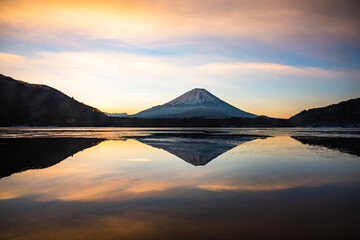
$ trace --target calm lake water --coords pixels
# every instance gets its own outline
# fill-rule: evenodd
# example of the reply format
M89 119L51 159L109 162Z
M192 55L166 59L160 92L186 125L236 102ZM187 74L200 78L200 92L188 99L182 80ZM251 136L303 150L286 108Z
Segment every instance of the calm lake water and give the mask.
M76 128L0 128L0 156L1 160L0 185L0 239L221 239L355 239L360 237L360 129L299 129L243 129L239 128L187 129Z

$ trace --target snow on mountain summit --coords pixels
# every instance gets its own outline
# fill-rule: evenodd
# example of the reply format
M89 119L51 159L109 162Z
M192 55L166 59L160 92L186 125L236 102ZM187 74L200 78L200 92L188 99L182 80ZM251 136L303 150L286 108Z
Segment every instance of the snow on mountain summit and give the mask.
M161 105L156 106L142 111L132 116L132 117L147 118L190 118L194 117L217 118L239 117L244 118L253 118L258 116L251 113L246 112L231 105L218 98L206 90L201 88L196 88L192 90L185 93L171 101Z
M165 104L174 105L196 105L208 102L217 103L221 103L221 100L216 97L212 94L206 90L202 88L196 88L194 89L189 91L180 96L173 100Z

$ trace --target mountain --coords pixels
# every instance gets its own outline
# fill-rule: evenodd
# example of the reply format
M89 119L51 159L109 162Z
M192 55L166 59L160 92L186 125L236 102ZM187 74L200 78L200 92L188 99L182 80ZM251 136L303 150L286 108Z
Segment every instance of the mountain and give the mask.
M47 126L51 125L66 126L97 126L103 124L108 118L104 113L94 108L81 103L53 88L44 85L32 84L16 80L0 74L0 126L32 125Z
M196 88L190 91L189 91L184 94L165 104L153 107L149 109L140 112L131 116L141 118L190 118L194 117L217 118L227 118L231 117L246 118L253 118L257 117L256 115L243 111L229 104L218 98L206 90L200 88Z
M353 99L324 107L305 110L288 119L276 119L263 116L258 116L241 110L223 101L204 89L196 88L167 103L140 112L134 115L118 114L106 114L93 107L85 105L57 90L48 86L23 82L0 74L0 126L18 126L22 125L39 126L116 126L139 127L222 127L226 126L233 127L296 127L300 126L318 127L329 126L360 127L360 98Z
M346 126L360 126L360 98L355 98L357 99L353 99L324 107L305 110L295 115L289 119L290 123L294 126Z
M121 118L128 117L128 114L126 113L108 113L104 112L107 116L112 117L117 117Z

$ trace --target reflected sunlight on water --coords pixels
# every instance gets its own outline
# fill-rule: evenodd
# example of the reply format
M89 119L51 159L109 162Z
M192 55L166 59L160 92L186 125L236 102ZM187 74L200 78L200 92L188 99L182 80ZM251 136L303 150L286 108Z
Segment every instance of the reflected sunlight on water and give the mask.
M301 232L299 238L307 237L310 233L320 236L324 229L337 224L338 228L327 231L335 236L351 233L359 218L358 210L353 210L359 199L360 167L360 157L325 145L305 144L288 134L281 136L258 137L254 136L205 136L151 135L140 131L132 136L128 133L126 138L113 140L102 139L98 144L77 153L49 167L24 171L0 179L1 235L8 239L22 238L27 239L94 239L98 238L107 239L119 238L134 239L162 239L211 238L236 239L240 236L245 237L286 237L291 232ZM4 144L11 145L4 140Z

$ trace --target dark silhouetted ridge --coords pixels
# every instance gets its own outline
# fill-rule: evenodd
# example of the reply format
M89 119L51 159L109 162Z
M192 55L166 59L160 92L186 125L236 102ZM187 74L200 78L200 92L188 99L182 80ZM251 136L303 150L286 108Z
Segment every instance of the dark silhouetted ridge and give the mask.
M329 126L360 126L360 98L355 98L357 99L353 99L324 107L305 110L294 116L289 119L293 126Z
M25 125L34 125L47 126L51 125L64 126L95 126L103 124L108 118L104 113L94 108L81 103L53 88L44 85L32 84L16 80L0 74L0 125L4 126Z

